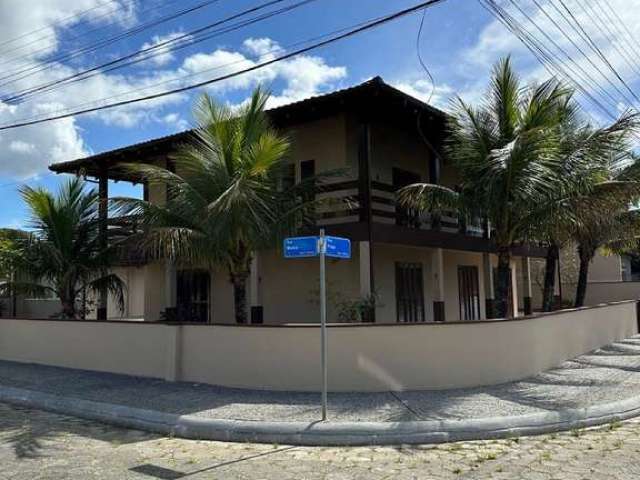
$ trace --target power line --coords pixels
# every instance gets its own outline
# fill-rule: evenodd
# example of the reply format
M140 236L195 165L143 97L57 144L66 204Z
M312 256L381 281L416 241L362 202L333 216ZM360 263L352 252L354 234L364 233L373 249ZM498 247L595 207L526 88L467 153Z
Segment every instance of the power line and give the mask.
M602 77L623 99L623 101L630 105L633 103L629 99L624 92L601 68L591 57L563 28L558 26L560 30L582 56ZM577 34L578 38L588 43L588 40L585 33L576 27L569 17L561 10L558 7L553 0L547 0L547 4L552 6L554 10L558 13L566 24ZM547 12L538 2L538 0L533 0L543 12Z
M150 100L191 90L204 86L220 82L276 63L325 46L377 27L422 9L446 1L444 0L428 0L411 7L374 19L359 27L354 28L333 37L293 51L254 65L239 71L220 76L200 82L163 92L114 103L99 107L90 108L66 114L52 116L42 119L23 122L0 126L0 131L27 126L98 111Z
M637 39L631 32L626 24L620 17L614 9L610 6L608 2L605 2L605 4L614 17L616 17L619 23L623 28L627 35L627 38L631 40L635 47L630 48L637 53L640 48L640 43Z
M635 73L640 75L640 71L634 61L628 53L625 45L619 45L616 41L616 35L611 28L606 22L602 20L593 7L590 2L584 2L587 8L582 8L593 24L605 37L609 43L616 51L625 62ZM596 2L602 13L605 14L604 10L602 10L600 5Z
M203 74L226 69L233 66L252 61L244 57L242 60L237 60L188 74L135 89L129 91L76 105L72 107L57 109L56 115L66 112L70 112L76 109L91 105L96 105L133 94L150 90L160 86L166 85L178 82L183 82L188 79L202 76ZM283 47L277 46L262 53L260 58L264 58L276 53L293 49L302 45L310 44L322 39L347 31L351 28L362 26L368 23L367 21L339 29L307 39L290 44L288 44ZM45 118L46 114L39 117L30 117L30 119L37 118ZM25 119L20 119L15 122L27 121ZM52 111L47 114L51 115Z
M567 6L564 0L558 0L563 7L571 17L580 30L585 36L592 49L603 61L607 65L611 71L621 83L629 92L638 103L640 103L640 99L621 76L602 52L601 50L588 34L569 8ZM632 102L627 102L631 105L632 105ZM552 4L553 0L551 0Z
M426 102L429 103L435 91L435 82L434 78L423 59L422 55L421 46L420 44L426 15L426 7L422 13L420 24L418 32L416 39L416 50L418 59L421 66L424 70L429 78L432 85L431 91Z
M50 51L56 46L53 42L31 52L26 56L21 54L11 58L0 61L0 66L2 66L18 62L22 63L8 73L14 73L24 65L31 65L40 54L44 54ZM114 17L101 26L78 33L72 39L76 41L91 34L108 29L111 26L119 21L118 17ZM152 11L162 10L175 3L182 0L164 0L163 4L137 12L136 15L145 16ZM111 14L112 11L99 15L95 17L96 20L100 19ZM56 38L56 34L52 34L45 37L41 37L38 41L48 38ZM11 50L14 51L35 43L35 40L21 47Z
M640 61L640 55L634 46L627 38L623 28L622 30L616 22L615 17L622 23L619 17L608 2L605 2L608 12L604 9L601 3L595 0L595 4L607 19L610 25L615 25L615 32L614 37L619 39L622 44L624 44L624 48L633 61L634 55L636 62Z
M63 26L70 20L81 17L92 11L103 7L106 5L116 2L118 0L109 0L87 9L75 13L57 21L42 27L20 35L11 39L0 42L0 47L17 41L45 30L59 26ZM12 50L0 52L5 54L22 48L33 43L33 41ZM51 36L48 35L35 40L38 41Z
M617 103L616 99L600 86L596 80L560 45L526 12L513 0L510 1L532 25L558 50L564 55L571 65L565 65L563 70L563 62L547 48L547 50L553 62L560 70L564 71L564 77L574 78L575 82L579 80L584 82L586 77L589 88L599 92L601 96L609 99L613 104L614 108ZM563 35L567 36L561 26L551 17L547 13L536 0L533 0L535 4L541 11ZM529 33L539 44L543 46L542 42L538 40L535 36ZM566 70L568 70L571 75L567 75ZM568 37L571 42L571 37Z
M68 85L91 78L99 74L106 73L139 63L164 54L168 48L174 51L193 46L210 39L245 27L290 11L318 0L302 0L296 3L232 25L222 29L215 30L206 35L201 35L207 31L236 19L282 2L286 0L273 0L260 5L243 11L193 31L182 34L178 37L157 44L102 64L51 82L42 84L13 94L3 99L4 102L22 102L26 99L32 99L37 92L46 93Z
M480 0L482 6L498 19L502 24L516 36L553 77L559 75L567 79L579 91L588 99L608 116L612 118L615 118L604 105L573 77L567 74L563 68L562 63L557 61L557 57L550 53L538 39L523 28L521 23L519 22L493 0Z
M82 54L92 52L149 29L202 9L220 1L221 0L207 0L196 5L162 17L158 19L145 23L114 36L100 40L96 43L74 50L69 53L59 55L42 63L23 69L11 74L0 77L0 81L11 78L13 79L0 84L1 87L29 77L48 69L48 65L65 61L72 59ZM25 74L17 78L12 78L24 73Z

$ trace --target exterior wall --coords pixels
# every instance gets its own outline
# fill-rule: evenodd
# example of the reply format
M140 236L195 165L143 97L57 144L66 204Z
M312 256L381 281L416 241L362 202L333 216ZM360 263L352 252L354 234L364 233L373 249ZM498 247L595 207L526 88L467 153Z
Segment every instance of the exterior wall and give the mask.
M619 282L623 280L622 275L622 261L620 255L604 255L600 252L598 252L592 261L589 269L588 282Z
M640 299L640 282L629 282L618 281L614 282L589 282L587 286L585 305L596 305L604 303L625 300ZM568 283L563 285L563 298L574 300L576 288L576 283Z
M2 319L0 323L0 358L7 360L127 374L154 377L163 377L165 372L166 352L165 346L168 327L160 324L146 324L134 322L61 321L57 320L18 320Z
M428 163L430 154L428 149L415 130L404 130L399 128L391 123L381 123L377 122L371 124L371 179L377 181L392 185L392 171L394 167L409 171L420 175L422 181L428 181Z
M329 388L333 391L374 391L458 388L494 384L524 378L555 366L568 359L637 333L636 301L632 301L591 308L564 311L516 320L478 322L399 325L335 325L329 327ZM207 383L232 387L282 390L317 391L320 383L319 332L316 326L267 326L171 325L123 322L0 320L0 359Z

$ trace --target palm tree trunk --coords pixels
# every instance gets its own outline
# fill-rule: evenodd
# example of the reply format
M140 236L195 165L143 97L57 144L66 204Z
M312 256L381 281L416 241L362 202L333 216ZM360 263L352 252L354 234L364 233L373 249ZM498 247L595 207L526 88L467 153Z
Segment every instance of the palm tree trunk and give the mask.
M63 296L60 299L62 307L62 312L63 316L67 319L76 319L77 315L74 299L69 299Z
M247 280L249 276L249 272L240 272L238 273L231 274L231 282L233 286L234 306L234 312L236 323L242 324L247 322L247 305L246 301L247 295Z
M595 249L579 245L578 248L579 262L580 260L578 279L576 290L575 303L575 308L584 306L588 282L588 274L591 261L595 255Z
M552 310L554 305L555 273L556 275L557 264L559 256L559 249L556 243L551 243L547 252L545 264L545 271L543 291L543 298L542 305L543 311L548 312Z
M498 256L497 279L495 305L495 313L498 318L504 318L508 316L509 312L509 302L511 301L509 294L510 290L509 286L511 274L510 264L511 258L511 254L508 248L498 248Z

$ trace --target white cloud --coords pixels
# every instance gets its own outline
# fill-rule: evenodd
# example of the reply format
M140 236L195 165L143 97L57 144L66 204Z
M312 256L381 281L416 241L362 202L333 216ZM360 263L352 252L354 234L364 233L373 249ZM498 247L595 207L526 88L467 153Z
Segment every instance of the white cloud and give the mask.
M410 95L443 110L447 108L451 99L455 94L454 88L447 84L436 84L434 87L430 80L422 78L412 81L403 81L392 83L393 86Z
M146 42L142 45L140 50L147 50L163 43L163 46L155 48L154 49L144 53L141 55L153 55L151 58L138 64L143 66L148 64L152 64L156 66L163 66L168 64L176 58L172 50L175 47L189 41L191 37L181 32L173 32L163 36L155 35L150 42ZM171 42L180 37L179 41L171 43L165 45L165 42Z
M39 116L60 114L70 109L88 108L118 101L122 101L160 92L240 70L270 58L283 49L270 38L249 38L236 50L218 48L212 51L195 53L183 59L176 68L166 68L174 58L169 50L154 60L154 69L130 71L126 73L98 74L81 82L70 83L62 88L38 95L34 100L11 105L0 101L0 126ZM63 120L10 130L0 131L0 175L23 179L43 171L51 163L74 159L89 154L90 150L75 119L68 118ZM281 95L273 97L272 104L279 104L313 95L346 76L345 68L329 66L321 57L301 56L210 86L209 91L221 96L231 92L243 94L260 83L282 85ZM183 93L93 113L86 116L113 128L135 128L147 123L157 123L176 130L188 128L188 122L177 113L163 111L169 107L183 105L190 95ZM51 0L30 8L24 6L28 3L15 0L16 9L7 9L7 2L0 2L0 31L8 32L7 37L17 36L73 14L78 11L102 4L104 0ZM0 94L7 94L66 77L79 71L83 67L58 64L50 64L46 70L16 82L0 90ZM153 37L148 45L157 44L180 34L175 32L163 37ZM49 54L60 46L55 42L56 28L42 31L54 35ZM37 67L41 65L34 56L24 65ZM123 5L132 5L134 0L118 0ZM15 29L11 25L16 19L22 25ZM100 22L100 16L96 14L94 21Z

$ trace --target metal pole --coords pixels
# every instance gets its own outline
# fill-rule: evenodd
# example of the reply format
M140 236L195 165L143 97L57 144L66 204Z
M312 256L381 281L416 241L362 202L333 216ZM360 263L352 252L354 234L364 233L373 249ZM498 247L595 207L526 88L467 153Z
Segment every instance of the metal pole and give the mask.
M321 358L322 380L322 420L327 420L327 389L328 383L327 354L327 342L326 319L326 295L325 260L326 243L325 242L324 229L320 229L319 243L320 273L320 311L321 333Z

